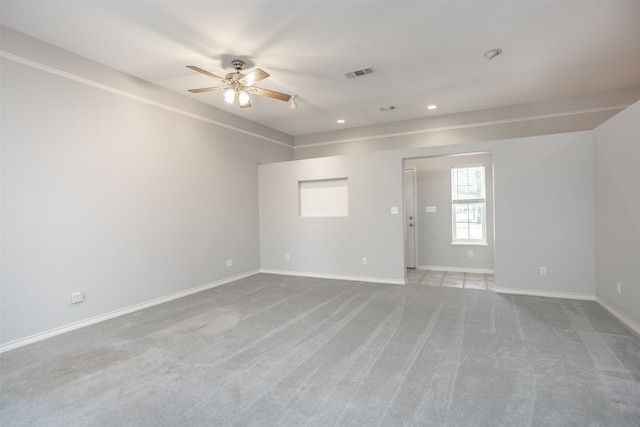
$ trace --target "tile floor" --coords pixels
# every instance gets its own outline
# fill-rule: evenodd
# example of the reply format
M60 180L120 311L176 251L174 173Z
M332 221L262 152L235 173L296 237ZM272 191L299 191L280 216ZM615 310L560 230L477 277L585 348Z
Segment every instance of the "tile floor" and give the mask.
M495 279L493 274L485 274L427 270L407 269L407 284L423 286L439 286L457 288L485 290L493 290L495 287Z

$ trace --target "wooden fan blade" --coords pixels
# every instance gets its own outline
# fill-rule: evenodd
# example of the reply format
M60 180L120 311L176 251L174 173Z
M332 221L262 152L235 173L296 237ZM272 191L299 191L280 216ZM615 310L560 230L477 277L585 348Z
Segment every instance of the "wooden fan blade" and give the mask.
M240 79L238 80L247 86L254 86L252 85L270 76L270 75L264 71L258 68L248 74Z
M212 87L195 89L190 89L187 91L194 93L210 92L224 89L228 88L225 86L220 86L216 87Z
M266 89L254 87L253 86L250 90L250 91L255 94L272 98L284 101L289 101L291 97L291 95L286 94Z
M225 79L207 71L195 66L188 65L186 67L191 69L195 71L205 75L224 82L226 80Z

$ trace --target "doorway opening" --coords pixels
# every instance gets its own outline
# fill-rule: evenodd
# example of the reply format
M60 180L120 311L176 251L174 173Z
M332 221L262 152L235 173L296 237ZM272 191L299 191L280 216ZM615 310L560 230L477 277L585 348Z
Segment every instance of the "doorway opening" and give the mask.
M407 270L407 283L417 283L453 287L481 289L491 289L495 288L494 269L494 216L493 157L491 152L472 153L405 159L403 165L405 266Z

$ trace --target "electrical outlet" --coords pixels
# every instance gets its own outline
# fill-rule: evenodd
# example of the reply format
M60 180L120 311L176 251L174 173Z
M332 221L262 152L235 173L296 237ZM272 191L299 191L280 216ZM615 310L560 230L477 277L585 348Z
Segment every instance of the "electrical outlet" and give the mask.
M290 261L290 254L286 253L288 254L285 254L285 259L286 261Z
M540 267L540 273L538 273L542 276L546 276L547 274L547 267L543 266Z
M622 283L618 282L616 284L616 289L618 294L621 294L621 284Z
M232 267L233 263L233 260L232 259L228 259L226 262L226 266L228 267Z
M468 251L468 256L471 258L475 257L474 256L474 252L471 250Z
M71 295L71 302L72 304L76 304L80 303L84 301L84 296L82 292L73 292Z
M367 259L368 258L364 257L362 259L362 264L365 265L367 264Z

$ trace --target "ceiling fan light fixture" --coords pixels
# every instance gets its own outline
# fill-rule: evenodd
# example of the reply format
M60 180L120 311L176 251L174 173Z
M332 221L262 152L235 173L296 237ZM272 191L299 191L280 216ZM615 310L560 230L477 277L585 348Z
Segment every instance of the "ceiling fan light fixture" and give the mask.
M297 107L297 103L295 101L295 95L292 95L290 99L290 103L291 109L296 109Z
M271 76L264 71L258 68L246 74L239 72L244 69L245 63L241 60L235 60L231 63L236 72L228 73L224 78L209 72L196 66L188 65L186 67L192 70L221 82L224 86L220 86L192 89L187 90L193 93L211 92L220 90L224 91L224 98L227 103L233 104L237 101L238 105L242 108L252 107L249 93L283 101L287 102L293 96L267 89L256 87L255 83L259 82ZM292 108L296 108L295 101L292 101Z
M238 100L241 107L250 105L250 100L249 95L244 91L240 91L239 94Z
M227 103L232 104L234 103L235 99L235 91L231 89L227 89L229 90L225 91L224 98Z

